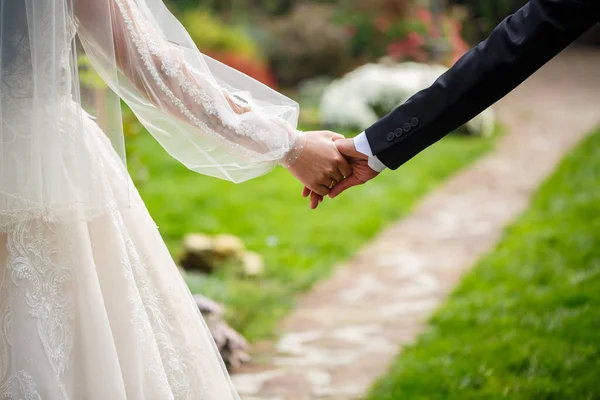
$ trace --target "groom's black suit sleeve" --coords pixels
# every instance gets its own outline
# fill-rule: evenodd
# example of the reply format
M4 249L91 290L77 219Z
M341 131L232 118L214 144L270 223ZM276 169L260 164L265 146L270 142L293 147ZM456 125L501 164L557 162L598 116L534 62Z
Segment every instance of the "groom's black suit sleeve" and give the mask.
M486 40L468 52L430 87L417 93L395 110L366 130L366 135L373 153L389 168L395 169L444 136L459 127L507 94L597 22L600 18L600 0L532 0L522 8L499 24Z

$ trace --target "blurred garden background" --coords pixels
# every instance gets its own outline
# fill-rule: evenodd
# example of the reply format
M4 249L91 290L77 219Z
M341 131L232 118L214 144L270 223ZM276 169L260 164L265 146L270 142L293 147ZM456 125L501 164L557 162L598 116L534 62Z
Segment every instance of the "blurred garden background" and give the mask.
M503 126L491 109L423 153L397 171L384 173L378 179L331 202L327 198L317 211L310 211L307 201L300 196L302 187L283 168L240 186L195 174L176 162L147 133L130 112L125 110L128 162L132 176L175 260L185 268L184 276L193 294L201 294L223 305L223 319L251 343L277 337L279 321L293 308L299 295L330 275L336 265L346 260L385 227L409 214L418 201L453 175L493 149L503 134ZM526 3L522 0L167 0L168 7L182 21L201 52L241 71L296 100L301 106L300 125L301 130L331 130L353 137L417 91L428 86L472 46L487 36L497 23ZM438 336L448 335L456 340L480 340L470 334L464 320L452 321L468 291L486 291L494 266L510 257L524 257L518 244L520 236L546 228L534 224L545 215L552 182L535 198L539 211L528 212L499 250L499 255L484 261L481 272L463 283L458 296L435 320L434 328L420 342L421 347L437 340L437 345L409 351L407 364L400 363L372 392L372 399L461 398L493 398L495 387L490 387L490 397L416 396L411 385L431 386L429 380L414 380L413 371L421 371L443 356L448 344ZM568 276L581 274L586 263L594 263L597 278L598 253L592 253L596 225L583 231L589 256L565 250L563 262L578 266L564 271ZM589 202L580 202L572 208L573 222L565 222L551 239L558 242L573 228L596 216ZM580 295L564 295L561 300L574 307L599 301L590 287ZM519 398L600 398L600 387L586 375L582 397L539 397L534 394ZM578 190L600 176L596 164L585 166L580 181L573 182L568 191ZM581 314L590 331L584 334L596 339L600 328L599 313ZM537 277L558 293L563 277L551 274ZM505 292L520 286L519 278L493 275L493 279L506 280ZM562 169L572 169L588 150L581 150ZM595 360L594 373L598 371L598 345L586 349ZM598 153L600 142L596 137L585 144ZM549 351L546 355L560 360L565 354ZM556 380L570 375L557 367ZM494 300L483 298L477 303L484 307ZM538 345L550 348L557 343L540 341ZM534 307L552 307L554 303L549 300ZM588 42L598 43L598 35L590 34ZM471 352L502 351L482 347ZM525 371L531 365L510 366ZM559 173L553 182L564 180ZM543 248L539 257L548 257Z
M233 266L224 266L209 274L188 273L187 277L190 288L226 305L228 321L251 341L272 335L276 323L292 305L295 295L327 275L336 263L346 258L387 224L403 216L423 194L491 148L498 127L492 115L461 134L451 136L396 174L385 174L368 188L355 190L334 203L326 201L317 213L310 211L306 200L300 197L301 188L282 167L262 178L237 186L190 172L169 157L128 111L125 115L129 166L137 186L176 260L182 257L184 238L187 233L231 234L243 240L248 248L264 258L264 272L250 279ZM202 52L225 63L286 94L301 104L300 128L304 130L330 129L351 136L356 135L419 89L427 86L468 49L469 45L485 35L502 14L517 6L517 2L509 1L499 9L486 7L487 0L476 2L468 6L437 1L381 0L294 1L290 0L169 0L167 4L185 26ZM367 202L374 213L360 213ZM352 72L359 73L357 86L352 80ZM475 25L463 23L476 17L479 22ZM463 25L473 28L463 33ZM368 99L365 91L374 89ZM356 216L348 222L347 215Z

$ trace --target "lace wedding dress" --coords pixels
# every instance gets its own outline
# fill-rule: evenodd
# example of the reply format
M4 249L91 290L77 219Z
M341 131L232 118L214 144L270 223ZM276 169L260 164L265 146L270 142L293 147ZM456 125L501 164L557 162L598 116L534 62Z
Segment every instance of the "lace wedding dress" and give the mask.
M294 130L298 113L296 104L253 80L200 54L187 34L159 0L0 0L0 31L2 71L0 153L0 399L11 400L161 400L166 399L225 400L238 398L207 328L158 231L124 168L119 95L170 154L193 170L237 182L261 175L280 163L292 162L302 149L303 136ZM77 67L84 54L111 90L105 91Z

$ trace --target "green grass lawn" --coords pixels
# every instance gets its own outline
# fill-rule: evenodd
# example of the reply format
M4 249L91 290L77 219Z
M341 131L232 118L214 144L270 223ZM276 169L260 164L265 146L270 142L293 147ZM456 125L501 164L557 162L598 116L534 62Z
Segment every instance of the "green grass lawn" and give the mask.
M368 400L429 399L546 399L567 400L600 399L600 129L565 159L555 173L544 183L535 196L530 207L506 233L498 247L478 264L434 317L415 345L405 349L389 372L373 389Z
M182 237L188 232L219 233L230 233L241 237L250 249L262 255L266 263L266 274L258 280L245 280L228 270L209 277L192 276L187 279L191 290L208 296L227 305L229 322L252 340L270 335L276 322L290 309L296 294L329 274L336 263L348 258L362 245L386 225L405 215L416 201L446 178L492 147L494 140L467 137L456 135L447 138L397 171L387 171L367 186L353 190L333 201L325 200L317 210L311 211L307 200L300 197L302 186L281 167L266 176L238 185L199 175L189 171L167 155L148 134L144 133L129 139L130 167L138 188L173 255L177 259ZM140 171L140 165L144 165L148 173Z

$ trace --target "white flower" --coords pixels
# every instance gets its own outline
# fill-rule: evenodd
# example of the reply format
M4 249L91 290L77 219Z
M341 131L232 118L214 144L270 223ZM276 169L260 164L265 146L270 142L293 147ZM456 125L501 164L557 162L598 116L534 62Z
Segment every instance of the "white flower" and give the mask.
M408 62L394 65L368 64L360 67L338 80L333 81L325 90L321 99L320 111L322 122L327 125L343 128L363 130L376 122L379 118L374 108L389 112L419 91L428 87L442 74L448 69L443 66ZM466 125L468 131L472 134L486 136L492 134L495 121L494 113L489 108Z

